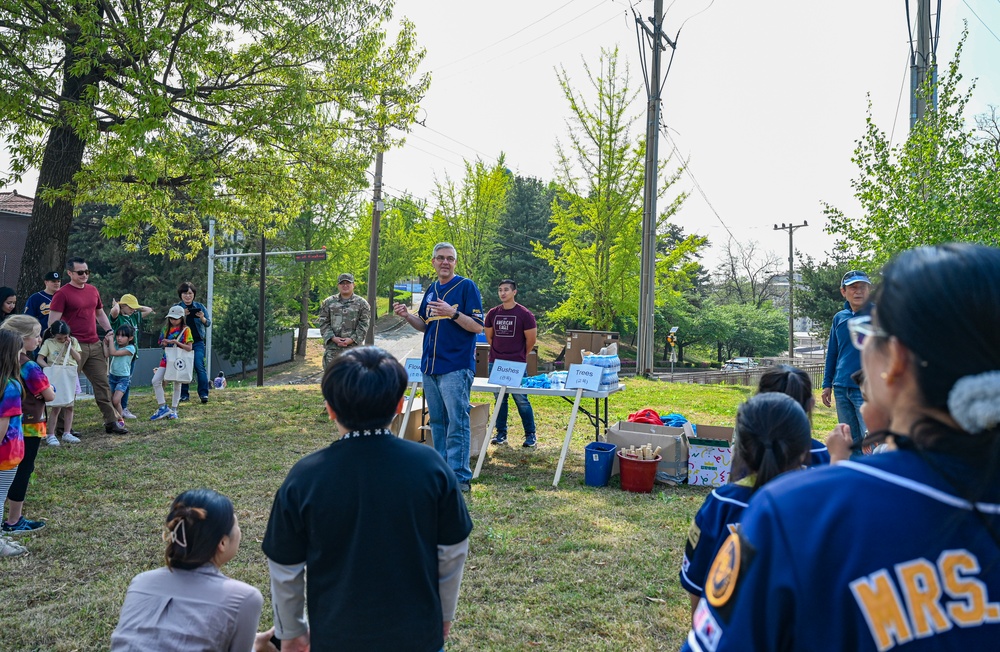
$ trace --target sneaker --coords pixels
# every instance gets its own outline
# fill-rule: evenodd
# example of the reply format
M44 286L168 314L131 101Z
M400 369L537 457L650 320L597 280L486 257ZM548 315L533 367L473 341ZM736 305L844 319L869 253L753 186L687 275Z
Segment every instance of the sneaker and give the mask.
M178 414L176 409L174 408L175 409L171 409L169 414L168 414L166 418L171 419L178 419Z
M190 397L188 396L181 396L179 400L181 401L179 402L188 402Z
M71 433L64 433L62 436L62 441L69 443L78 443L82 440Z
M507 445L507 435L498 433L491 441L491 444L496 445Z
M39 530L44 528L46 524L44 521L36 521L27 519L22 515L16 523L12 525L4 521L0 527L5 534L21 534L28 533Z
M204 396L200 397L201 404L207 404L209 399L208 400L208 396Z
M534 448L537 442L535 433L529 433L525 435L525 440L522 446L525 448Z
M50 446L59 446L60 444L59 440L55 434L48 434L46 437L46 443Z
M7 538L0 537L0 557L16 557L24 555L28 553L27 549L19 544Z
M161 405L154 413L150 418L150 420L158 420L166 418L170 415L172 411L165 405Z
M127 409L123 409L122 416L125 419L137 419L137 416L132 413L126 408Z
M466 482L459 482L459 487L461 491L467 493L471 491L471 487L470 483Z
M119 419L117 422L118 427L124 429L125 429L125 422L123 419Z
M128 430L124 426L124 421L113 421L105 424L105 429L106 433L111 434L128 434Z

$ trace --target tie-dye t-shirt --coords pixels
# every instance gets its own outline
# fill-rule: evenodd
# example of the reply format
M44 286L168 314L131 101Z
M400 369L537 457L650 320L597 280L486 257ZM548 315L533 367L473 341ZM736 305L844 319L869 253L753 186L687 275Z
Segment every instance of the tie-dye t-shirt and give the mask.
M50 386L49 381L42 368L36 362L28 360L21 365L21 381L26 393L32 396L38 396ZM47 433L44 407L41 407L41 421L35 420L29 423L22 419L23 437L45 437ZM22 415L24 407L22 404Z
M193 338L190 329L186 326L174 328L168 328L160 334L159 342L161 345L168 340L175 340L184 343L193 343ZM160 361L160 367L166 367L166 355L165 352Z
M16 381L12 380L8 382L0 402L0 418L9 418L9 423L0 446L0 472L16 468L24 456L24 443L21 422L21 387Z

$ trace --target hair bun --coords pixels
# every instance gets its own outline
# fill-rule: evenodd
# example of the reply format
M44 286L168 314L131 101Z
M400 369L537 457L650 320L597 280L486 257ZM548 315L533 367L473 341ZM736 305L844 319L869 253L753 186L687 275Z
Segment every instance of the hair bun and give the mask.
M1000 423L1000 371L992 371L975 375L965 376L957 381L949 392L947 404L951 415L963 430L971 434L977 434L996 428Z

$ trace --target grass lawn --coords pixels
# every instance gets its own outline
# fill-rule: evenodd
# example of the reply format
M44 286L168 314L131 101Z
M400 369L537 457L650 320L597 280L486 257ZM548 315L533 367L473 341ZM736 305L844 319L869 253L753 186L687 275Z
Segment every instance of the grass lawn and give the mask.
M244 535L242 550L223 572L268 592L267 566L260 545L274 493L295 460L329 443L333 429L322 411L318 385L287 387L233 388L213 393L210 404L182 403L178 421L130 422L134 434L119 437L96 432L100 419L93 401L77 403L77 429L85 432L83 444L41 448L25 511L29 518L47 518L49 525L36 535L18 537L32 552L29 556L1 561L0 614L2 650L106 650L129 582L135 574L162 565L161 525L170 500L182 490L207 485L233 498ZM447 650L664 650L680 648L689 620L688 598L676 579L687 529L707 490L694 487L656 488L651 496L621 492L614 478L610 487L594 489L583 484L583 448L594 432L585 418L579 419L559 489L551 486L570 407L559 398L533 399L538 423L538 449L522 449L516 410L511 409L511 447L499 449L489 458L467 501L475 523L456 622ZM697 423L731 425L737 404L749 394L745 387L705 386L630 380L626 391L613 397L611 419L617 420L642 407L681 412ZM814 417L817 437L835 425L834 411L820 407ZM146 416L156 408L151 394L135 394L130 409ZM270 600L265 603L261 629L271 626ZM490 395L473 395L473 401L485 402Z

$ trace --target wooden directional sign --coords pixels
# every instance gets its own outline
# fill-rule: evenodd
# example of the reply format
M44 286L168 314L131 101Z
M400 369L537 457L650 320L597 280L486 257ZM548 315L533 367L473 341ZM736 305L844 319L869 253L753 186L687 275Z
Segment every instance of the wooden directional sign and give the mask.
M294 254L294 260L297 262L306 262L327 260L327 251L325 250L311 252L299 253Z

